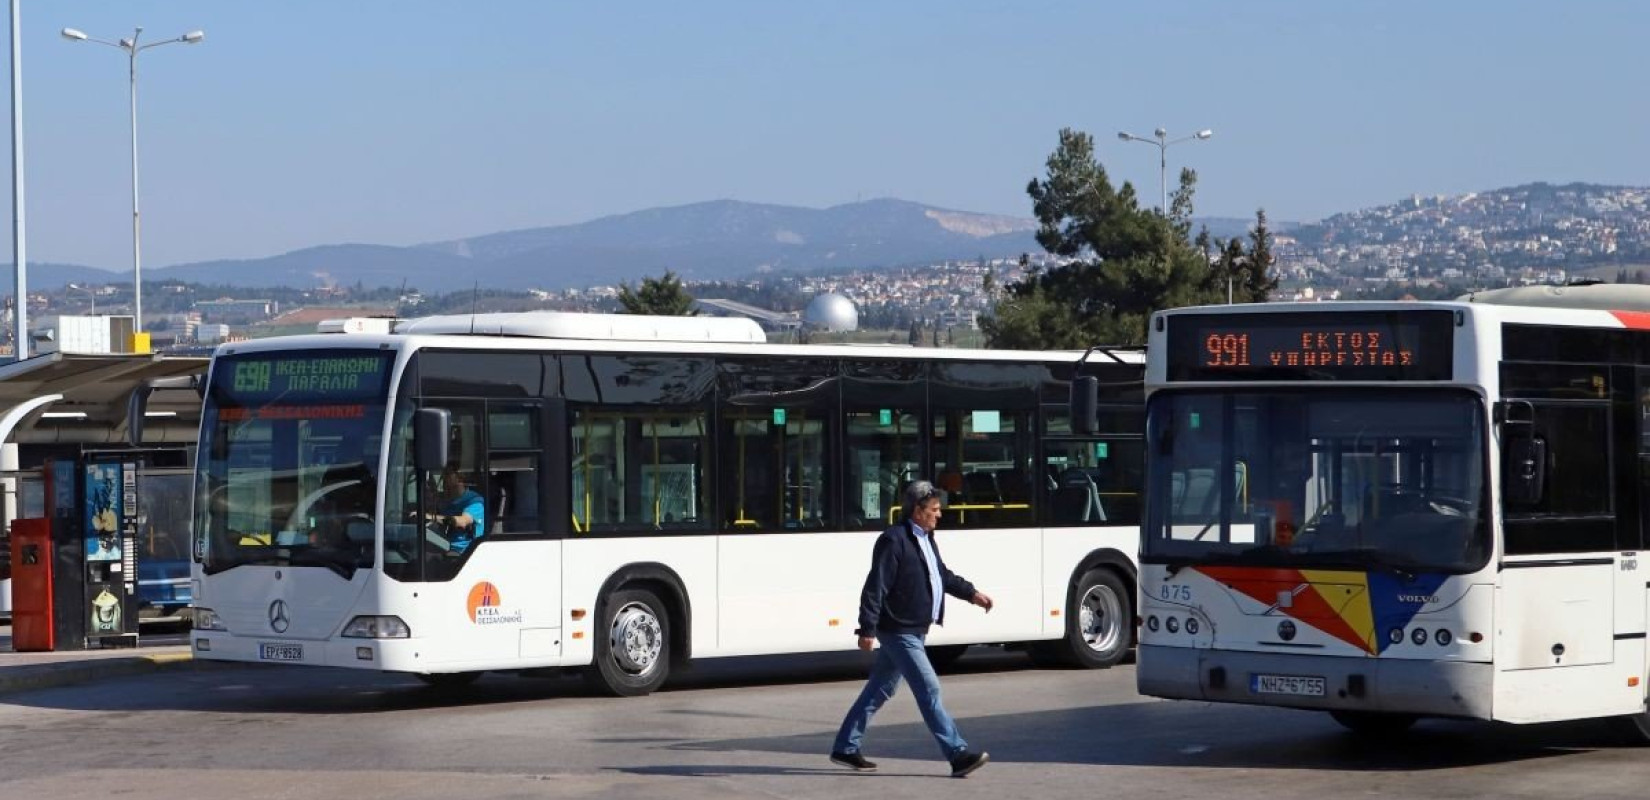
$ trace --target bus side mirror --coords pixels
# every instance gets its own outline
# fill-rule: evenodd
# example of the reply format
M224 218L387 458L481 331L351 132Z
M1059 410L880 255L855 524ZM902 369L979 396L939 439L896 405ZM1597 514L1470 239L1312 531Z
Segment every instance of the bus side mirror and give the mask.
M415 448L415 465L417 469L427 471L438 470L444 467L448 460L448 447L451 416L447 409L423 408L415 412L414 444Z
M1510 439L1507 445L1503 480L1506 505L1530 506L1538 504L1543 500L1547 459L1547 444L1544 439L1532 436L1517 436Z
M1098 397L1099 379L1093 376L1078 376L1071 382L1069 409L1073 432L1080 434L1093 434L1098 426Z

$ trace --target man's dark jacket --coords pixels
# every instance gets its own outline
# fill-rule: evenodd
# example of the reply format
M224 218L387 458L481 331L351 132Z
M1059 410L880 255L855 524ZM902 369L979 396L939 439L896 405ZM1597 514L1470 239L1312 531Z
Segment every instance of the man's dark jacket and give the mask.
M871 566L862 591L857 636L875 636L881 633L924 634L930 629L933 607L933 597L928 567L916 535L908 520L885 530L875 542ZM931 531L929 537L945 593L970 601L977 591L971 583L947 569L941 556L936 537ZM944 624L944 603L942 599L937 623Z

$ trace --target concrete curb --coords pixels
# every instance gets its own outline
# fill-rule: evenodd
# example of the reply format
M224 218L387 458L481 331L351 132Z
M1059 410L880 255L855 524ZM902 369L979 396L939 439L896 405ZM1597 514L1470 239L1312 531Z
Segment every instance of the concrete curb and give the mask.
M153 653L152 654L0 667L0 695L18 692L63 687L110 678L130 676L196 666L191 653Z

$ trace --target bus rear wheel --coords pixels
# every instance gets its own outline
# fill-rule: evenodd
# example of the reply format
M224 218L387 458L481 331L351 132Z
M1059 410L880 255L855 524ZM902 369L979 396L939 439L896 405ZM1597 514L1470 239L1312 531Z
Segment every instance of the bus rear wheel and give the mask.
M1395 713L1343 710L1333 710L1328 713L1334 720L1355 734L1362 736L1388 736L1404 732L1414 725L1418 719L1417 715Z
M1134 644L1133 607L1131 596L1122 579L1112 570L1097 567L1084 573L1076 583L1069 597L1066 612L1066 635L1060 640L1033 644L1031 654L1034 661L1041 665L1063 665L1091 669L1108 668L1122 661Z
M587 679L599 690L615 696L642 696L657 690L668 677L670 658L670 621L664 606L652 592L642 589L625 589L612 594L603 605L604 610L598 621L601 626L595 632L595 661L586 671Z

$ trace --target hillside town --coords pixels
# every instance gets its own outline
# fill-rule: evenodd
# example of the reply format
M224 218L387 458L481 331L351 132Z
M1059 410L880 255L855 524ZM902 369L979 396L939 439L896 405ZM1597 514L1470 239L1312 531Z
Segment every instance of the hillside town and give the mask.
M1565 283L1578 278L1644 283L1644 266L1650 263L1650 189L1580 185L1555 186L1541 183L1459 196L1413 197L1404 202L1336 215L1278 236L1276 268L1283 287L1281 299L1322 299L1386 288L1420 288L1451 289Z

